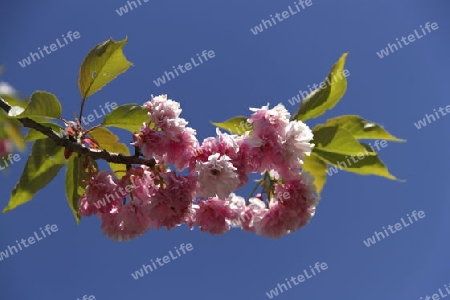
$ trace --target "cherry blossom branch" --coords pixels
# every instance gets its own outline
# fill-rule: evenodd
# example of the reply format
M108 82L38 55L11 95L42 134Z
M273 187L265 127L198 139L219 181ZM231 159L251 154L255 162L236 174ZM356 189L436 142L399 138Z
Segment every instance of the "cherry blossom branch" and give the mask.
M105 150L96 150L87 148L79 143L68 138L68 136L63 135L61 136L50 128L42 125L29 118L16 119L25 127L33 129L38 131L45 135L52 140L59 146L64 147L72 152L88 156L95 160L103 160L112 163L128 165L135 164L139 164L146 165L153 168L156 163L154 159L147 160L136 156L125 156L121 154L111 153ZM0 108L4 110L8 114L12 107L2 98L0 96Z

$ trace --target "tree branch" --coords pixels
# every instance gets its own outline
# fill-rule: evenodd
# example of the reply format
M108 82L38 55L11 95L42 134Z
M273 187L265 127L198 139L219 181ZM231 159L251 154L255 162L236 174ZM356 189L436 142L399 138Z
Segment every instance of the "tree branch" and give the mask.
M51 139L58 145L67 149L72 152L81 154L92 158L95 160L104 160L111 163L130 165L133 164L143 164L153 168L157 162L153 159L148 160L135 156L125 156L121 154L111 153L105 150L96 150L87 148L83 145L71 140L66 136L61 136L48 127L42 125L29 118L18 118L17 120L22 123L24 127L30 128L39 131ZM0 96L0 108L4 110L8 114L12 107L2 98Z

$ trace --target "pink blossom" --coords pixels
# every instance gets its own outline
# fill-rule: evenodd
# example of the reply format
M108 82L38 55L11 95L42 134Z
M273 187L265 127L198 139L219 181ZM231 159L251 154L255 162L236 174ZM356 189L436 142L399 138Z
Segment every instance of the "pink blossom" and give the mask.
M237 196L235 194L231 194L229 198L230 203L230 207L233 213L232 217L230 218L230 222L233 227L240 227L246 231L254 231L254 226L262 217L267 210L265 206L264 202L257 198L250 198L248 207L243 197Z
M111 212L98 214L103 224L101 225L103 233L108 237L113 239L116 241L126 241L140 236L148 230L156 227L156 222L144 214L147 204L140 201L131 201L131 202L119 208L114 208Z
M86 199L89 204L94 205L99 212L106 212L110 211L113 206L121 205L119 204L126 197L126 193L123 191L123 187L119 185L115 177L110 172L106 171L102 171L94 176L90 178L89 182L85 189Z
M200 185L198 192L198 196L211 197L215 197L216 195L221 198L226 198L230 193L236 189L240 181L238 177L237 170L230 161L231 160L227 155L221 156L217 153L210 156L209 157L207 162L198 162L196 170L199 174L198 180Z
M193 200L195 199L195 191L197 187L196 177L191 175L187 176L182 176L178 175L173 171L162 174L165 186L159 188L150 200L149 205L146 209L146 215L152 219L158 222L158 228L164 226L169 230L185 222L191 208Z
M281 205L277 203L272 206L256 224L255 229L256 233L260 235L268 237L277 239L290 232L289 228L295 227L299 222L295 217L295 215L291 213Z
M254 112L248 121L253 125L253 132L259 135L262 132L267 131L269 127L276 132L280 133L284 131L289 122L290 114L282 104L278 104L272 109L268 108L269 104L259 109L257 108L250 108L250 110Z
M167 99L167 95L162 95L154 97L143 105L149 110L150 124L144 124L139 134L135 136L135 146L141 147L141 151L147 159L152 157L167 164L173 164L179 172L189 166L189 162L196 153L198 142L195 137L196 131L189 127L185 126L189 123L184 119L179 117L181 112L179 103L169 99Z
M216 131L218 136L217 138L206 138L203 142L201 147L197 151L197 155L191 159L190 171L195 170L198 162L204 163L208 161L209 157L217 153L222 156L228 156L230 160L229 161L235 168L240 182L236 188L242 188L248 181L248 176L247 163L246 161L247 157L240 147L240 143L241 145L244 137L236 135L230 135L225 133L221 133L217 127Z
M265 154L262 148L263 143L260 139L256 137L250 136L247 133L240 142L239 145L239 151L242 157L242 160L245 167L243 168L246 170L247 174L253 172L257 172L261 173L262 172L269 167L270 163L267 162L268 158L265 158Z
M268 210L266 207L265 203L261 200L257 198L250 198L249 200L250 204L246 207L244 211L240 217L241 227L244 231L248 231L252 232L255 231L255 226L260 223L261 220L267 212Z
M190 230L192 230L194 226L195 220L196 210L200 207L196 204L192 204L189 208L187 213L185 215L184 222Z
M230 135L225 133L221 133L218 127L216 131L219 138L219 144L220 154L230 157L230 161L236 169L237 175L238 173L239 183L236 189L243 187L248 181L248 177L249 171L247 168L247 164L246 160L248 159L245 152L241 149L240 145L242 145L244 138L243 136L234 135Z
M206 201L202 200L198 202L198 208L196 211L194 224L200 227L200 230L204 232L208 232L212 234L222 234L230 229L229 219L233 216L233 212L230 207L228 201L220 200L216 198L211 198Z
M157 155L161 156L164 155L163 149L160 145L164 142L164 138L162 137L162 133L155 130L151 129L147 123L144 123L141 129L139 134L134 135L134 141L133 145L140 148L141 153L147 158L153 158L153 156Z
M155 184L155 177L157 180L157 175L152 171L150 167L143 165L139 166L135 166L128 170L126 175L121 179L122 186L128 187L134 197L142 201L146 201L150 199L154 194L159 187L159 186Z
M79 215L83 217L87 217L97 213L98 211L95 205L89 203L87 200L86 194L84 194L80 197L79 202Z
M253 126L252 135L246 136L244 141L243 141L246 154L253 159L249 169L254 172L263 172L267 169L273 169L276 164L283 164L283 151L284 135L287 125L288 127L290 114L281 103L274 108L269 110L267 105L260 109L252 108L250 109L254 112L248 120Z
M181 171L190 165L189 164L192 157L196 155L196 151L198 144L198 142L195 136L196 132L192 128L181 126L180 127L172 126L166 128L160 131L150 128L149 125L144 123L139 134L134 134L135 141L132 145L139 147L143 155L147 158L154 158L166 164L173 164L178 171Z
M169 99L167 99L167 95L161 95L154 97L143 105L149 110L149 115L150 121L154 124L156 128L164 128L168 120L173 119L178 119L182 111L179 103Z
M289 123L286 129L282 158L284 163L276 165L276 167L282 175L285 180L294 179L298 179L299 169L303 164L305 154L309 156L314 145L309 142L314 138L312 132L306 124L300 121L294 121Z
M284 235L299 229L308 223L315 212L315 208L318 202L319 198L312 183L312 177L307 173L303 173L301 179L283 184L276 184L275 189L276 198L270 200L269 210L264 215L262 219L255 225L255 231L260 235L278 239Z
M204 139L201 146L199 144L196 148L195 152L195 156L191 157L191 159L189 165L189 171L190 173L194 173L197 166L198 162L204 162L208 161L208 157L213 154L218 152L218 143L216 138L213 137L209 137Z
M169 133L166 131L164 131L164 137L168 136L167 137L162 145L164 150L164 154L155 156L157 159L167 164L173 164L177 171L181 171L189 166L190 159L195 156L198 143L197 139L195 137L196 131L189 127L181 128Z
M307 125L300 121L290 121L290 114L281 103L269 110L269 105L258 108L251 108L252 114L248 120L253 129L241 135L223 133L217 128L217 137L206 138L200 146L197 140L195 130L187 126L188 122L179 116L182 111L178 102L168 99L166 95L160 95L145 103L149 117L148 123L144 123L139 133L134 135L134 146L138 147L145 158L156 160L159 173L145 165L128 167L127 174L119 181L109 172L103 171L90 179L84 195L80 199L79 212L83 217L98 213L102 223L102 230L107 236L120 241L138 237L149 229L165 227L169 230L186 223L189 229L199 225L201 231L213 234L223 234L235 226L264 236L277 239L305 226L313 216L319 200L310 174L300 172L305 156L311 154L313 134ZM273 180L273 198L266 200L259 194L247 202L233 192L248 182L249 174L254 172L263 173L268 172ZM174 171L167 171L172 164L178 173L188 168L188 175L181 176ZM197 196L206 198L193 205ZM131 200L126 204L121 203L129 195Z

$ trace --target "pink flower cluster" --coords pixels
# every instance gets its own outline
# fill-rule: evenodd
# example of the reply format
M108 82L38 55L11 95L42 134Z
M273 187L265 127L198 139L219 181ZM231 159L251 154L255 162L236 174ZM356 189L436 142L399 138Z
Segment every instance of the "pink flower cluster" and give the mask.
M312 177L301 169L305 155L309 155L313 146L310 142L314 136L307 125L300 121L290 121L290 113L280 104L271 109L266 106L258 109L252 108L253 113L247 121L253 127L242 135L233 135L222 133L217 128L217 137L208 137L200 145L195 136L195 130L187 126L188 122L180 117L181 111L179 103L168 99L166 95L151 98L144 106L149 112L149 121L143 125L139 133L134 135L134 144L146 159L156 159L157 167L132 166L120 180L106 170L92 175L80 200L79 212L81 216L100 215L104 234L118 241L127 240L141 235L150 229L165 227L169 230L184 223L191 229L197 225L202 231L221 235L235 226L267 237L279 238L304 226L314 214L319 198L316 192ZM250 173L264 173L264 179L259 182L266 196L259 194L247 200L233 193L248 182ZM170 170L169 165L174 165L177 172ZM184 172L185 176L177 173Z

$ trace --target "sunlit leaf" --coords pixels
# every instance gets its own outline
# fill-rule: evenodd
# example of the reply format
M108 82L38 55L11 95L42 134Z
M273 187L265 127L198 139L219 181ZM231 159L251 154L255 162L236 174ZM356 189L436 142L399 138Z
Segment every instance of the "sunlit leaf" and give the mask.
M247 131L251 131L252 129L252 124L251 124L247 122L247 118L243 116L239 116L232 118L222 123L218 123L214 122L211 123L217 127L227 130L234 134L241 135L242 135Z
M33 117L37 117L56 118L60 117L62 112L62 108L60 103L56 96L50 93L41 91L38 91L32 94L30 101L24 111L20 112L21 107L17 106L13 106L11 110L8 115L18 118Z
M347 155L357 155L364 152L365 148L354 138L352 134L345 130L337 126L317 125L313 130L314 137L313 142L315 146L312 151L321 150L333 153L337 153ZM376 153L372 151L368 151L373 155L376 155Z
M94 139L100 145L100 149L107 150L109 152L126 155L130 155L129 149L125 144L118 142L118 137L108 130L107 128L97 127L89 133L90 137ZM124 173L118 171L122 171L126 170L126 166L122 164L109 163L110 168L115 172L118 178L121 178Z
M107 84L113 80L119 75L127 70L133 64L127 60L123 53L123 48L127 41L127 37L123 40L117 42L111 39L99 44L91 50L84 60L80 69L78 84L80 92L84 100L101 89Z
M37 192L43 188L55 178L59 171L66 162L64 156L64 148L59 147L51 139L42 139L35 142L32 148L32 152L27 161L19 181L14 188L9 203L3 212L9 211L31 200Z
M319 85L319 88L315 90L302 100L298 109L292 118L292 120L300 120L305 121L309 119L317 117L323 114L328 110L334 107L345 94L347 87L347 81L344 69L345 64L348 53L344 53L332 68L329 74L325 80L323 85Z
M65 187L66 185L66 195L69 205L74 216L78 225L80 221L79 208L79 202L80 198L84 193L86 185L85 181L89 180L89 172L88 174L89 164L94 165L98 169L97 165L95 161L87 157L81 157L76 154L72 154L68 161L66 172ZM89 159L89 163L84 168L84 160L86 160Z
M117 107L109 114L103 119L102 125L109 127L115 127L124 129L128 130L132 132L138 132L142 126L144 122L149 123L148 110L143 107L132 104L126 104Z
M327 165L318 155L313 152L311 155L305 157L304 163L302 167L304 171L311 173L314 177L314 183L316 187L318 195L319 194L320 194L326 182L327 169Z
M334 166L334 171L330 170L331 174L338 171L336 169L341 169L347 171L363 175L375 175L383 177L394 180L398 179L390 173L384 163L380 160L378 156L371 155L349 156L336 153L332 153L320 150L316 150L315 154L319 156L321 159ZM365 144L364 145L367 150L370 150L370 146Z
M395 141L400 142L405 142L405 140L401 139L395 137L389 133L380 125L370 121L366 120L359 116L355 115L345 115L337 117L327 120L326 125L337 126L346 130L352 134L356 139L378 139Z

